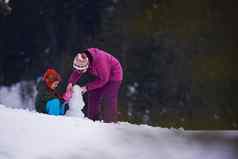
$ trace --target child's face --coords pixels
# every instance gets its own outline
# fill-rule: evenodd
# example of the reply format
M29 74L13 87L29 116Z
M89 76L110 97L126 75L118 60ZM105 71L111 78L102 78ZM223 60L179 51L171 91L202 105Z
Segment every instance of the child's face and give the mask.
M52 83L51 88L53 90L57 88L60 82L58 81L56 81Z

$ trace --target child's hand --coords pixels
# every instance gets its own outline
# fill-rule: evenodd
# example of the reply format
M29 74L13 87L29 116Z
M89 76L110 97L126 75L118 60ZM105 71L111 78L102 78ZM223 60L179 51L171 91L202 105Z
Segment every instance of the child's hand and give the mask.
M64 92L63 99L67 102L71 99L72 95L72 92L68 92L68 90L65 94Z

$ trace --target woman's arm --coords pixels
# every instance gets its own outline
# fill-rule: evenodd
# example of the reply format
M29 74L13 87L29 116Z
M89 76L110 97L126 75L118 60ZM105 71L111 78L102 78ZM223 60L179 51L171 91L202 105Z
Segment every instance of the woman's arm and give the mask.
M73 86L76 82L77 84L77 81L80 79L81 75L77 70L74 70L71 74L68 81L69 85L71 83Z
M63 96L64 100L69 100L71 98L72 94L72 89L74 84L77 83L78 80L80 79L81 75L78 71L74 70L71 74L69 78L68 83L65 94Z

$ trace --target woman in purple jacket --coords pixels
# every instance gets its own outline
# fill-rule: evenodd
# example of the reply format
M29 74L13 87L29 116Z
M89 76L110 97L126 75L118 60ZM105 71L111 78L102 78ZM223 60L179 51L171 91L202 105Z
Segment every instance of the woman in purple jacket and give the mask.
M88 98L88 107L87 114L88 118L94 120L98 120L99 115L103 117L104 122L116 122L118 113L117 106L117 101L119 89L122 82L123 77L123 73L121 65L117 59L108 53L104 51L97 48L90 48L83 52L76 55L74 59L73 65L74 71L72 72L68 81L67 92L72 92L72 88L75 83L79 80L82 74L87 72L92 75L96 76L96 80L88 83L82 87L83 93L87 92ZM100 105L101 100L104 102L104 109L103 114L99 114L101 110Z

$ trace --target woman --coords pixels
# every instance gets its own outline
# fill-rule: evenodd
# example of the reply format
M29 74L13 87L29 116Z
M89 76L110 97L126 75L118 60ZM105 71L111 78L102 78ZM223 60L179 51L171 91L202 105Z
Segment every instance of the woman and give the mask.
M118 114L117 105L117 99L120 86L122 82L123 74L121 65L117 59L108 53L104 51L97 48L91 48L86 50L81 53L78 53L74 59L73 64L74 71L72 72L68 81L68 84L66 92L72 92L72 86L78 82L82 74L86 73L86 72L96 77L96 80L89 82L84 86L82 87L83 93L87 92L88 98L88 105L87 114L88 118L94 120L98 120L100 115L105 122L117 122L117 112ZM100 114L101 112L100 102L104 102L103 114Z

